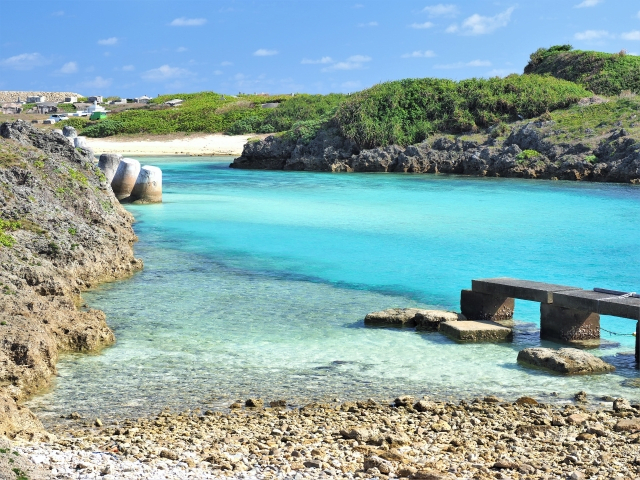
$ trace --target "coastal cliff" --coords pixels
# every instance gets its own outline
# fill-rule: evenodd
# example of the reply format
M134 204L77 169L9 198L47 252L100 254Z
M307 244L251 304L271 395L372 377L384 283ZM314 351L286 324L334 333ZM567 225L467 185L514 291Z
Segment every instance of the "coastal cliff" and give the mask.
M482 133L463 135L435 135L420 143L404 147L397 145L367 149L362 149L354 142L344 138L337 127L321 129L311 141L301 139L294 141L284 137L270 136L263 140L246 143L242 155L229 166L242 169L297 170L339 172L383 172L444 173L496 177L534 178L629 183L640 184L640 134L632 117L621 119L631 124L625 129L622 121L592 129L587 128L578 136L567 138L567 131L554 120L518 121L506 128L502 125Z
M115 338L105 321L104 313L82 305L81 292L99 283L127 276L142 268L142 261L134 258L132 245L137 239L132 228L133 218L118 202L88 150L74 148L62 135L36 129L21 121L0 124L0 436L31 438L43 430L38 418L17 402L50 385L50 379L56 372L56 362L60 353L96 351L114 342Z

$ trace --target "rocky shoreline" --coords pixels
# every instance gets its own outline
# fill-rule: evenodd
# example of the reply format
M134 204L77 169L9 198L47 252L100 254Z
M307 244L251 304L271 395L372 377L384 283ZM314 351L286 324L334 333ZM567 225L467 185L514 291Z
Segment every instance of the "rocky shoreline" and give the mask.
M625 129L620 126L586 134L583 138L573 141L561 140L562 134L555 121L517 122L511 125L508 135L490 129L483 134L433 136L421 143L404 147L395 145L371 149L361 149L353 142L342 137L336 127L323 129L308 143L301 139L295 141L273 135L262 140L246 143L242 155L229 166L242 169L289 170L340 172L367 172L438 173L476 176L629 183L640 184L640 133L637 128Z
M114 342L114 335L106 323L104 313L90 308L81 301L81 292L100 283L125 277L142 268L142 261L133 256L133 244L137 239L132 228L133 218L118 202L94 162L92 153L87 149L75 148L62 135L37 129L22 121L0 124L0 264L0 407L0 434L13 439L36 439L48 437L39 420L18 402L48 386L51 378L56 372L56 362L61 352L87 352L96 351Z
M105 427L99 419L82 419L74 426L62 425L55 432L59 437L47 443L14 445L14 451L34 464L30 478L83 479L87 478L124 479L245 478L249 479L356 478L401 478L430 480L468 478L557 479L611 478L632 479L640 477L640 405L631 405L624 399L604 398L597 408L587 408L583 402L587 395L580 391L573 403L562 405L539 404L534 398L524 397L510 403L494 396L452 403L402 396L387 404L371 400L345 403L311 404L291 410L282 399L267 406L259 398L233 404L229 412L198 411L178 413L164 411L152 418L125 420ZM7 456L0 454L0 465Z

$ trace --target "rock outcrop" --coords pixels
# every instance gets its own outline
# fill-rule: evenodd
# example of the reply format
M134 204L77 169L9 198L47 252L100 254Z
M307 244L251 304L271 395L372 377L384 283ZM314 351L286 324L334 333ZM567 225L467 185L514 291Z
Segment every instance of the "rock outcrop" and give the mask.
M416 328L422 330L428 330L437 331L442 322L449 322L463 320L467 320L464 315L454 312L413 308L392 308L367 314L364 320L365 325L370 326L383 326Z
M553 371L565 374L593 374L610 372L615 370L615 367L605 362L599 358L589 353L582 350L571 348L563 348L558 350L547 348L528 348L519 352L517 359L520 363Z
M49 385L50 376L55 375L58 355L63 351L94 351L112 343L115 337L105 322L105 313L82 306L81 292L99 283L127 276L142 268L142 262L134 258L132 246L137 239L131 227L133 218L117 201L104 176L94 164L90 153L73 147L62 134L40 131L21 121L0 124L0 435L29 437L38 432L41 425L31 412L15 403Z
M441 173L496 177L509 177L632 183L640 183L640 140L622 128L615 128L599 138L592 135L582 141L563 141L554 121L516 122L508 136L502 139L495 138L491 131L466 137L443 136L430 138L419 144L404 147L392 146L362 150L355 143L340 136L336 128L322 129L308 144L301 140L295 142L278 136L270 136L260 141L246 143L241 157L235 159L230 167L244 169L297 170L341 172L382 172ZM522 154L525 150L535 151L536 155Z

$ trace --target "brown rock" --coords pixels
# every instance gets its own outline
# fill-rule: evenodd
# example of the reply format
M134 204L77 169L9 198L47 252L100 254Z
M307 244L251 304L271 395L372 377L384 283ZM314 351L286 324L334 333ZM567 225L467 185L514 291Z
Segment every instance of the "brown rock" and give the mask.
M251 408L263 408L265 402L261 399L255 398L250 398L245 401L245 406Z
M538 405L538 402L534 399L530 397L524 396L519 398L518 398L515 403L519 405Z
M633 432L640 431L640 417L635 417L633 418L627 418L619 420L614 427L615 432Z
M588 420L589 416L585 414L579 413L569 415L566 419L566 422L573 425L580 425L584 424Z

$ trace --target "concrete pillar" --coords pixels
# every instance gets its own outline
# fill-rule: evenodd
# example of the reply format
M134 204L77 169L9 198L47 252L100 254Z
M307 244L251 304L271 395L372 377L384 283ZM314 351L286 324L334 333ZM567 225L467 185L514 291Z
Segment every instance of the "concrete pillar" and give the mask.
M78 136L75 128L67 125L63 127L62 132L63 135L68 138L74 138Z
M102 153L99 159L98 166L107 178L107 183L111 183L113 179L119 165L122 159L122 155L116 154Z
M576 342L600 338L600 315L592 312L560 307L549 304L542 303L540 307L541 317L541 322L540 337L543 339L565 342Z
M140 171L140 163L136 160L128 158L123 158L119 164L111 183L112 189L118 200L128 200L134 187Z
M141 169L130 197L136 203L162 203L162 171L159 167L145 165Z
M81 137L75 136L77 137L72 137L73 139L73 143L76 148L84 148L88 150L89 146L86 140L86 137Z
M515 302L513 298L496 295L492 295L471 291L473 290L461 290L461 312L468 320L490 320L494 321L507 320L513 318Z

